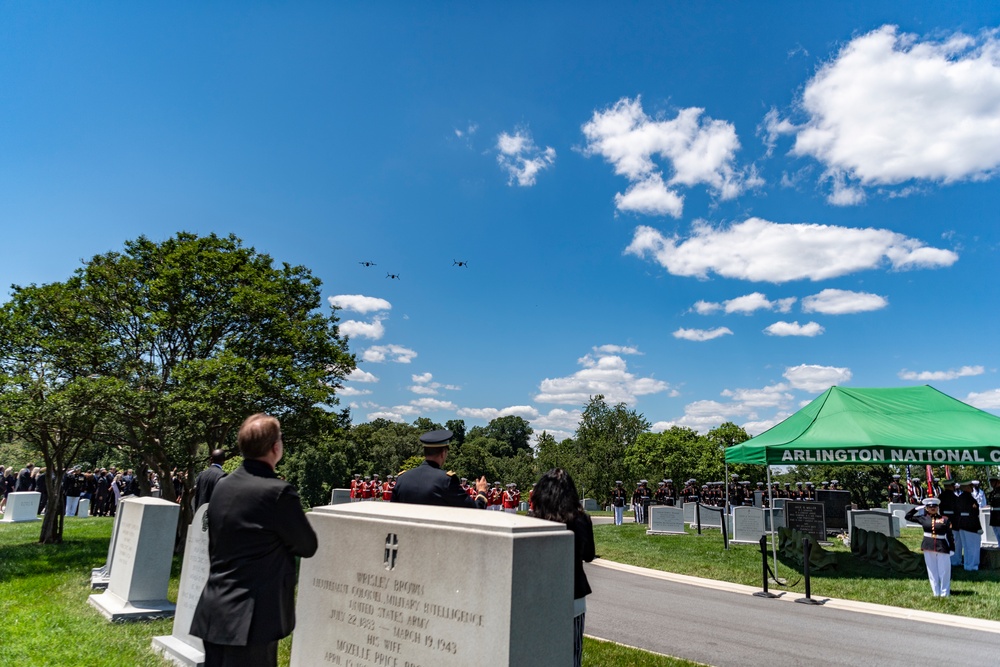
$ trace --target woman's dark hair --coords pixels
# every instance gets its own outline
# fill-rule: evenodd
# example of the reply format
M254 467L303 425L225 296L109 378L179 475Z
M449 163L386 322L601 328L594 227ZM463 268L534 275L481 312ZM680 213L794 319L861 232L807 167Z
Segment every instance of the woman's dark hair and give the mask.
M536 484L532 495L533 515L537 518L563 523L567 523L576 517L581 510L579 496L571 476L564 470L560 468L555 468L546 472Z

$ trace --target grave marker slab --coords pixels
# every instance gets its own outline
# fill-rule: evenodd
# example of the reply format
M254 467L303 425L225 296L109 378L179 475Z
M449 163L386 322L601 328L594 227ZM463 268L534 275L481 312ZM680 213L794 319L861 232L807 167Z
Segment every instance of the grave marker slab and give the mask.
M332 490L330 504L333 505L347 503L351 502L350 493L350 489L336 488Z
M719 510L719 508L702 504L700 508L700 519L702 527L717 528L722 529L722 514Z
M291 658L291 667L313 667L320 664L359 667L387 666L462 667L486 661L492 666L572 664L574 536L563 525L508 513L390 503L354 503L316 508L307 515L319 538L319 549L314 557L301 560Z
M196 512L187 533L175 614L171 636L156 636L152 640L152 646L155 651L180 667L198 667L204 664L205 658L203 641L189 633L195 609L208 579L210 569L208 524L207 515L208 504L203 504Z
M76 516L80 518L86 518L90 516L90 510L91 500L88 498L81 498L79 502Z
M168 617L173 615L176 606L167 600L167 593L179 507L176 503L153 497L131 497L121 501L117 507L121 517L114 549L113 563L107 591L89 596L88 602L112 622Z
M842 490L823 490L821 489L816 491L816 501L824 504L824 510L825 522L828 529L848 529L847 516L847 507L851 502L850 492Z
M684 503L682 506L683 515L685 523L690 524L694 524L696 517L696 511L695 509L696 503L692 503Z
M595 499L589 498L585 498L581 500L583 511L590 512L599 511L600 507L598 503Z
M852 533L854 528L880 533L889 537L899 538L899 534L894 516L885 511L873 510L861 510L859 511L850 511L849 516L852 528Z
M810 535L819 542L827 542L826 529L824 517L824 507L822 503L807 501L790 501L784 505L786 527L797 530Z
M686 534L684 527L684 514L681 508L669 506L652 506L649 511L650 517L650 528L646 532L647 535L671 534Z
M785 527L785 523L784 508L779 509L769 510L765 509L765 527L768 532L776 532L778 528ZM772 517L773 515L773 525L772 527Z
M765 532L765 510L757 507L741 507L733 507L733 535L730 541L736 543L757 544Z
M91 580L91 585L92 589L106 589L110 580L110 575L113 563L114 551L122 513L119 509L116 513L109 545L107 557L105 563L102 567L92 569Z
M0 523L10 523L39 521L38 514L38 507L41 495L40 492L11 492L7 498L7 503L3 517Z

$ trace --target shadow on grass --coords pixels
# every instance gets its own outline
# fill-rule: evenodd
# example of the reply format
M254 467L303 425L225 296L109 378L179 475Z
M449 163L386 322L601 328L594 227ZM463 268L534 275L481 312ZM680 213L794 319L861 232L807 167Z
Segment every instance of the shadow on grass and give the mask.
M67 539L61 544L22 543L18 544L0 545L0 583L13 579L69 571L81 572L83 568L98 567L106 560L108 545L108 538L86 538Z

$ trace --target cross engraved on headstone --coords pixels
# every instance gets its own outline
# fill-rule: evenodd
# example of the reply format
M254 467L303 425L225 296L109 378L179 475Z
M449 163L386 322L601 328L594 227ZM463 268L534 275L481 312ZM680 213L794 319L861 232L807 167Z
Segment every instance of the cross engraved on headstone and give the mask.
M384 564L386 569L390 570L394 569L398 551L398 539L397 535L393 533L389 533L386 539L384 557Z

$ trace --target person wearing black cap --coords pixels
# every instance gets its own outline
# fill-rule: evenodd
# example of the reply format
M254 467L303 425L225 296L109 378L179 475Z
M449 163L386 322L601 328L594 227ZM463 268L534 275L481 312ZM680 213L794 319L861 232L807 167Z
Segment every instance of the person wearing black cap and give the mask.
M980 517L980 506L973 495L971 482L964 482L960 488L956 488L956 516L953 527L957 531L956 535L962 555L961 563L966 571L978 571L980 558L982 527Z
M419 438L424 448L425 461L419 466L398 475L391 502L486 509L487 499L485 494L489 486L485 476L476 481L476 498L470 497L462 488L459 479L451 472L445 472L442 468L448 456L449 444L453 434L450 430L442 429L425 433Z
M197 510L200 506L209 502L217 482L226 475L222 467L226 459L225 452L219 448L211 452L210 457L210 463L209 467L197 476L195 484L195 510Z
M924 556L933 595L937 597L945 597L950 595L951 566L950 554L954 554L956 547L951 522L947 517L939 516L940 499L935 498L927 498L922 501L923 507L910 509L905 516L906 521L920 524L925 531L921 546Z
M617 480L614 488L611 493L612 503L614 514L614 523L618 526L622 525L623 521L623 513L626 502L626 497L627 493L623 487L623 481Z
M991 508L990 517L990 525L999 544L1000 542L1000 478L992 477L988 480L991 486L991 491L988 497L988 503Z

